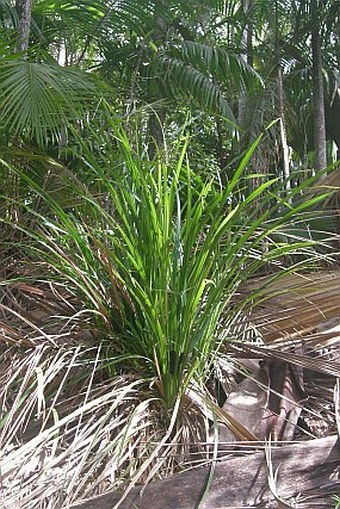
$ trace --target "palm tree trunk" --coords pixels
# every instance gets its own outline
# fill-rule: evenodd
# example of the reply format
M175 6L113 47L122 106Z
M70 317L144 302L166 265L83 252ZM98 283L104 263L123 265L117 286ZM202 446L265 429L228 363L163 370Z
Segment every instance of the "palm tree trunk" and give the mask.
M253 8L252 0L242 0L241 5L242 3L242 9L244 13L247 20L247 23L242 34L242 39L244 40L247 50L247 63L251 66L253 66L253 22L251 12Z
M326 136L325 117L324 91L322 69L322 53L321 28L319 20L320 14L320 9L318 4L318 0L312 0L311 6L312 26L312 46L313 68L313 92L314 114L314 131L315 169L321 169L327 166Z
M162 104L157 107L157 112L153 109L151 110L149 115L148 130L149 139L148 142L148 153L151 160L155 158L158 154L158 150L163 146L164 138L164 131L163 131L166 118L166 112L165 108Z
M281 154L283 165L283 174L286 181L286 187L288 191L291 186L289 178L290 178L290 166L289 149L287 139L287 134L285 117L284 96L284 92L282 76L281 61L281 49L280 47L278 9L277 0L275 3L275 33L274 37L275 51L276 78L277 88L277 95L279 115L280 119L279 123L280 129Z
M246 55L240 55L252 68L253 64L253 32L252 7L252 0L242 0L241 5L244 17L246 21L242 29L241 35L241 39L243 47L246 47ZM238 109L238 124L242 127L244 127L244 120L246 116L247 102L247 93L244 89L240 94L239 98ZM245 146L248 146L249 142L249 136L246 136L244 140Z
M283 173L286 180L286 188L288 191L291 187L290 178L290 164L289 149L287 139L287 134L285 118L284 103L284 91L283 86L281 65L279 63L277 71L277 78L278 100L279 104L280 126L280 135L282 151L283 169Z
M16 9L18 13L19 18L18 33L18 40L17 51L23 52L27 50L29 42L30 27L31 21L32 4L32 0L16 0Z
M163 146L164 136L164 126L166 119L166 110L160 92L160 77L155 76L150 82L149 89L149 96L151 103L151 111L149 116L148 129L149 140L148 143L148 150L149 158L152 159L157 155L159 149ZM166 21L160 15L155 15L154 26L153 41L156 47L160 47L164 44L167 27ZM154 59L158 58L155 54Z

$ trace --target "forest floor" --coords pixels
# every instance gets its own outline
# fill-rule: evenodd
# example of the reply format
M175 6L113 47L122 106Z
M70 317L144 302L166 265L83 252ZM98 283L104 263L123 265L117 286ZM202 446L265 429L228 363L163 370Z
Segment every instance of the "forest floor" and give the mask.
M272 285L269 290L273 296L254 309L241 325L257 331L261 341L252 340L241 346L235 344L229 351L248 372L225 369L225 383L220 385L224 394L221 406L226 415L232 415L239 424L239 430L247 430L256 440L240 441L240 436L223 422L219 423L218 448L209 465L201 463L199 468L191 468L159 481L149 483L146 488L134 487L122 501L122 493L114 492L97 496L79 504L64 506L82 509L110 509L114 507L148 509L201 509L259 507L335 508L337 503L334 497L340 493L340 349L340 270L325 270L317 273L290 276L276 288ZM52 291L19 283L15 292L7 294L7 301L2 301L1 333L3 358L8 348L30 349L34 344L26 333L29 329L42 330L42 324L65 311L63 299ZM77 330L71 329L63 333L63 341L78 342ZM91 339L91 330L82 328L82 336ZM31 440L35 439L34 429L28 430ZM20 315L8 311L15 308L20 309ZM54 330L50 327L49 338Z

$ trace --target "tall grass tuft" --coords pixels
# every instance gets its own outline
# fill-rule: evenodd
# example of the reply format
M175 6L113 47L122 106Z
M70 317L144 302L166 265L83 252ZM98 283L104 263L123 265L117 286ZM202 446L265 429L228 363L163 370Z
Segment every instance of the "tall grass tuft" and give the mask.
M41 279L55 279L84 304L81 313L90 313L100 333L111 337L112 351L124 356L126 363L145 376L155 376L158 394L167 411L174 408L176 400L181 399L194 379L200 385L209 373L212 359L220 345L221 327L226 328L225 317L230 321L239 309L235 304L238 288L263 268L279 267L282 260L289 255L300 254L300 265L311 259L314 241L296 233L296 222L302 222L304 212L323 197L319 196L305 201L297 199L307 182L287 193L276 178L268 179L246 195L247 184L243 173L260 139L249 148L225 189L220 189L213 178L203 181L190 166L186 153L188 140L180 140L172 149L172 155L151 162L139 148L133 148L126 134L116 119L110 118L110 131L104 135L92 134L102 151L100 157L92 155L86 144L81 141L86 185L76 178L70 179L65 192L75 197L73 205L65 209L32 176L20 175L29 187L30 203L23 206L36 227L26 230L29 240L27 246L33 259L43 262Z

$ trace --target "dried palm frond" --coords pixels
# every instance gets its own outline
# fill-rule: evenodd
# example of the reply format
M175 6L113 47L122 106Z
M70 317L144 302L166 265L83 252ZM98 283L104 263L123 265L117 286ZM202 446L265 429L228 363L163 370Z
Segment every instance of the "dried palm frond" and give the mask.
M312 333L326 333L328 329L333 337L339 335L334 327L340 324L340 269L326 270L305 274L292 274L276 283L272 283L267 287L263 296L265 300L260 306L255 307L251 316L251 321L267 343L287 339L301 338L301 336ZM323 342L328 338L321 336L319 340Z
M263 280L252 283L247 287L250 292L255 286L264 288L263 300L259 306L255 306L249 316L241 320L243 326L253 327L253 338L246 342L231 340L227 352L237 360L236 372L247 378L234 387L225 404L227 409L232 409L234 416L251 430L255 424L257 431L269 426L269 416L280 423L280 412L273 410L269 404L271 397L281 401L280 408L284 410L285 419L281 423L281 430L289 424L290 418L287 409L292 408L297 416L294 422L298 436L309 435L320 437L336 431L337 411L333 398L334 378L338 379L340 375L340 270L325 270L317 273L293 274L277 282L264 286ZM293 365L301 374L300 384L305 397L295 398L286 389L296 387L297 378L288 366ZM252 371L246 372L244 366L249 365L249 359L258 359L262 362ZM286 365L286 371L281 389L278 384ZM264 381L261 375L267 366L268 376ZM224 432L223 436L230 436L230 432ZM220 366L223 369L223 358ZM272 432L277 431L274 425ZM238 402L236 409L234 401ZM268 417L261 417L263 413Z

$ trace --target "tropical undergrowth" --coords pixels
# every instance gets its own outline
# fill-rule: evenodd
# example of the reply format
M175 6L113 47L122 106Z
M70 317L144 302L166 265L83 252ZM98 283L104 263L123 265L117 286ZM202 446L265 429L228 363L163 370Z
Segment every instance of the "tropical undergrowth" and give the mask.
M188 140L183 136L171 147L165 148L151 161L138 136L131 141L117 119L111 113L108 117L109 128L105 133L93 131L90 135L100 149L95 155L84 140L77 139L83 155L77 173L64 172L57 195L49 190L50 174L41 179L40 167L32 159L24 169L2 162L3 169L20 180L22 195L6 197L7 206L17 214L3 212L2 224L13 233L3 243L14 270L2 280L2 304L3 324L9 316L21 322L16 337L7 329L6 340L13 345L4 349L1 360L1 461L2 495L7 504L21 504L22 508L55 507L125 484L125 497L133 483L163 476L199 459L207 459L211 451L207 444L211 425L218 419L230 424L229 418L217 406L211 383L218 363L219 351L228 354L228 345L244 339L246 331L237 329L238 317L250 307L260 294L259 288L240 302L239 290L252 276L265 272L273 279L292 271L316 265L325 252L328 239L305 234L305 225L316 217L315 207L324 195L305 198L304 191L315 177L289 190L281 179L247 175L246 169L260 138L245 153L228 184L222 189L214 175L204 181L191 165L187 155ZM16 312L13 305L19 291L31 295L28 309L21 303ZM240 438L249 438L240 425L238 431ZM37 308L43 311L36 322Z

